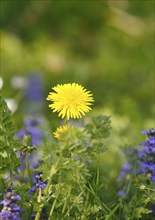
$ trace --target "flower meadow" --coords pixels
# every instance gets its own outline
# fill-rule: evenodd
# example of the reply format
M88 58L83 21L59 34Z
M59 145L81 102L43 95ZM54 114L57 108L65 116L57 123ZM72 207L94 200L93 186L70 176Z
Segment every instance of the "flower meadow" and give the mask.
M31 76L30 82L24 89L25 106L22 118L22 124L20 129L16 129L13 122L14 118L4 97L0 96L0 113L1 117L0 134L0 220L28 220L32 219L37 220L134 220L138 219L147 220L151 220L155 219L155 128L146 128L146 130L139 131L143 137L142 143L137 142L137 146L130 146L121 152L124 162L118 172L117 178L114 179L110 178L110 174L106 158L108 153L111 158L109 147L110 143L109 138L113 140L112 131L112 115L94 114L88 114L95 109L95 98L91 92L78 83L69 83L54 85L45 98L39 80L36 76ZM59 123L56 127L52 127L52 120L46 116L43 111L44 105L49 106L51 115L57 115ZM113 158L115 165L119 162ZM113 189L111 183L116 186Z

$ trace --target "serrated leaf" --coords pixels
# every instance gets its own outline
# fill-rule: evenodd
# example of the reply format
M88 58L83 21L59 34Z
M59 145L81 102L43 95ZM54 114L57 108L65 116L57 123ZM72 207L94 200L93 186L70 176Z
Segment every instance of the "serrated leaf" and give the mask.
M0 96L0 137L0 153L1 151L0 158L0 172L4 172L12 170L12 171L16 171L18 166L19 166L19 160L16 155L14 151L14 150L18 145L17 141L14 137L14 131L15 131L11 118L11 113L7 106L7 105L2 96Z

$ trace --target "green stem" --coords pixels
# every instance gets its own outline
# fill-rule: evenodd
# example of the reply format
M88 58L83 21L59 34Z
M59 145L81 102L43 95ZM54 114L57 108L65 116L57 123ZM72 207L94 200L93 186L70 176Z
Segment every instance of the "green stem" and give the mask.
M67 115L64 120L64 125L67 125L67 120L68 122Z
M31 217L33 210L33 205L32 203L30 209L29 214L27 220L29 220Z
M51 186L52 178L55 173L53 170L53 166L51 166L51 168L49 178L48 183L46 187L44 192L44 196L42 200L42 202L39 207L39 209L36 215L35 220L40 220L41 215L42 211L43 208L46 201L47 195L48 195L50 186ZM62 151L55 165L55 170L57 169L61 160L62 156ZM53 210L56 202L56 199L54 202L54 205L52 206L53 208ZM50 213L53 213L53 211L52 209Z
M105 217L105 220L107 220L111 219L111 218L116 211L120 206L121 204L119 202L119 204L114 207L114 208L110 213L110 214Z
M56 202L57 202L58 194L57 195L57 196L54 201L52 207L50 211L49 218L49 220L51 220L54 209Z
M44 203L42 203L39 207L39 209L36 215L35 220L40 220L43 207L44 207Z
M70 211L74 206L76 202L82 195L84 191L82 191L79 195L73 202L71 206L70 206L65 214L62 218L62 220L68 215Z
M13 176L12 165L11 156L9 152L7 150L7 156L9 159L9 165L10 179L10 183L12 187L13 184ZM9 146L9 143L7 137L5 138L6 144L8 146ZM7 147L7 148L8 148L8 147Z
M13 184L13 176L12 167L11 169L12 165L11 163L12 163L10 156L10 154L9 154L10 168L10 181L12 186Z
M31 188L33 184L32 179L30 167L29 156L30 158L30 153L26 152L26 168L29 181L29 184Z
M100 177L99 173L99 169L97 169L97 171L96 176L97 174L96 179L96 184L98 187L99 183L99 175Z
M50 174L47 186L45 190L45 195L48 194L49 188L51 184L52 180L52 178L55 173L53 175L53 167L51 167ZM60 153L60 155L56 163L55 168L56 170L58 168L60 161L62 157L62 153Z

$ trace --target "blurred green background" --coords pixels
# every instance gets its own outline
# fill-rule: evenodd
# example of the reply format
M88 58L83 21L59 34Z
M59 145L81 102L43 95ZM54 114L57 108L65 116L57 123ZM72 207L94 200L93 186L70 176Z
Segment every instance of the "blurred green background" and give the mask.
M46 0L35 1L27 0L1 0L1 16L0 20L1 36L1 75L4 83L2 91L5 98L17 98L19 107L15 113L17 117L21 106L19 100L18 91L12 87L11 81L14 76L26 76L32 72L37 72L42 76L45 95L46 97L52 86L61 83L75 82L83 85L94 94L95 103L93 109L92 114L101 113L112 115L113 127L124 135L128 135L132 131L146 129L154 126L154 95L155 91L154 82L154 1L150 0L145 1L139 0L122 0L118 1L104 0L96 0L92 1L88 0L71 1L63 0L52 1ZM45 112L49 114L48 104L45 108Z

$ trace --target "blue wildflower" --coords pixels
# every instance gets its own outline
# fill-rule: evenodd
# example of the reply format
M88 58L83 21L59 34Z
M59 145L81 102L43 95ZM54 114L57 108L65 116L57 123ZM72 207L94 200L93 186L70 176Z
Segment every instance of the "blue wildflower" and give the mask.
M33 101L39 101L44 100L43 89L41 76L37 73L31 73L33 74L29 74L28 78L28 82L27 87L25 91L25 95L28 100Z
M129 177L130 173L131 175L132 165L128 163L124 164L123 165L121 171L117 180L119 182L126 179L128 175Z
M140 179L136 177L142 177L142 175L149 176L150 180L150 181L155 182L155 129L153 128L151 129L142 131L142 134L146 134L148 136L147 140L141 143L141 145L136 148L128 149L129 154L127 155L126 155L129 160L130 163L124 164L117 180L119 189L118 194L119 197L123 197L126 193L124 189L125 189L125 183L131 173L132 167L134 164L134 168L132 174L132 182L136 182ZM153 204L151 200L149 204L150 211L151 210L153 215L155 215L155 204ZM130 193L128 194L128 198L134 194L134 189L131 188L132 186L130 185ZM132 159L130 159L131 157L132 155Z
M16 137L23 139L24 135L30 135L32 139L32 145L34 145L37 147L41 146L43 142L44 131L40 128L44 123L44 122L43 118L35 117L26 117L24 121L24 125L22 129L16 133ZM33 170L34 169L38 167L38 163L41 159L39 152L35 151L36 152L32 152L30 156L30 166ZM25 169L26 165L26 155L24 152L21 156L20 153L20 152L17 153L20 155L22 164L19 168L19 171L21 171Z
M123 197L125 195L125 191L123 190L119 190L118 193L118 197Z
M40 112L40 114L43 110L45 101L45 95L43 89L43 85L41 75L40 75L37 73L33 73L28 75L27 84L27 85L24 91L25 97L23 105L24 107L24 111L31 113L35 113Z
M126 163L122 165L121 171L117 179L117 182L120 189L118 193L118 196L121 197L125 195L126 194L125 190L121 189L124 187L126 180L127 182L130 178L132 170L132 165L130 163Z
M40 172L36 174L33 178L34 185L30 188L30 192L34 192L38 189L40 188L41 189L45 188L47 184L47 182L45 181L43 181L42 176L42 172Z
M22 211L21 207L16 204L17 201L21 200L21 197L19 195L15 194L16 193L12 190L8 190L6 194L5 193L4 201L3 199L0 203L1 205L2 203L3 207L0 213L0 219L3 220L21 220L20 216L19 215Z
M141 143L141 144L143 147L144 148L139 151L139 158L140 172L146 175L149 174L150 174L150 180L153 182L155 182L155 129L153 128L149 130L146 130L142 131L142 134L146 134L148 137L146 141Z
M19 138L23 138L25 134L26 135L31 135L32 139L32 144L36 146L38 146L42 145L43 139L43 131L39 126L43 125L44 122L42 118L34 117L27 117L24 121L24 126L20 131L16 133L16 136Z

